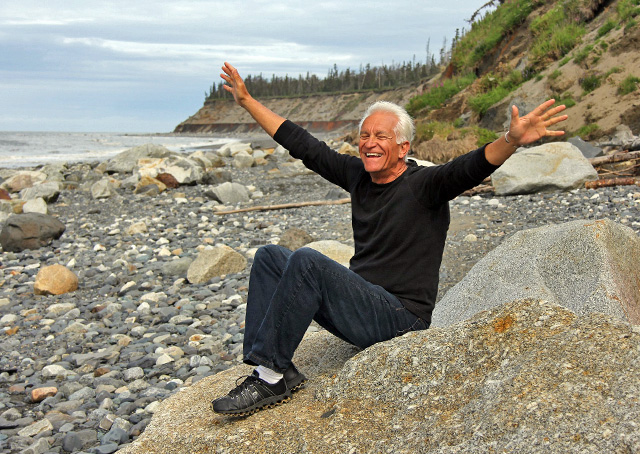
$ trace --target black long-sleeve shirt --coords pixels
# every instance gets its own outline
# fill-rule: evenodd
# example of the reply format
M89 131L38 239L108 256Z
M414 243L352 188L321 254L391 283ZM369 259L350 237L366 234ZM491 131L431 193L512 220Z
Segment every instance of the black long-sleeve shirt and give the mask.
M483 147L459 157L444 165L429 167L422 167L409 160L407 170L392 182L385 184L374 184L359 158L337 153L302 128L287 120L280 127L274 136L275 140L289 151L294 158L302 159L306 167L349 192L351 197L355 253L350 262L350 269L371 283L379 285L400 299L406 308L430 324L437 293L441 260L450 219L448 201L480 183L497 168L486 160Z

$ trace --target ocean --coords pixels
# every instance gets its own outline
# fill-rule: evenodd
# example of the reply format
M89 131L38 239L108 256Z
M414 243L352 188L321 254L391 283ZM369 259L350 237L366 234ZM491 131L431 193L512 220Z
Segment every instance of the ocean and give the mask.
M129 133L56 132L10 132L0 131L0 168L30 167L54 163L64 163L102 161L110 158L123 151L136 146L151 143L164 146L172 151L188 153L204 147L217 148L225 143L239 141L237 139L198 135L143 134Z

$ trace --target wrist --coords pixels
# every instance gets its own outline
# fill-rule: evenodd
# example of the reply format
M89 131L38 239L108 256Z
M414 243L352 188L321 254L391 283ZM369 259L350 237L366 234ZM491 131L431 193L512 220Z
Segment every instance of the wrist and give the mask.
M512 147L517 149L519 147L518 143L517 145L513 139L511 140L509 139L509 135L510 131L509 130L505 133L504 138L505 142Z

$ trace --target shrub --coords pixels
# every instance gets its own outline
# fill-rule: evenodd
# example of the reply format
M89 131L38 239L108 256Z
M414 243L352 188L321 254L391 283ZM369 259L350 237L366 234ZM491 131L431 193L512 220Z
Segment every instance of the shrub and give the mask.
M548 79L554 80L559 77L562 73L559 69L557 69L547 77L550 78Z
M512 30L524 22L535 7L535 0L516 0L503 3L500 7L489 13L480 21L471 24L471 29L460 40L456 45L451 58L454 67L458 71L464 72L471 69L490 51Z
M617 25L616 21L612 18L610 18L598 29L597 34L597 38L599 38L605 35L610 31L616 27Z
M472 83L475 77L472 73L464 76L448 79L432 87L424 94L411 98L406 108L409 113L415 116L421 110L427 107L434 109L442 106L449 99Z
M486 92L469 99L469 105L473 111L477 113L481 116L494 104L506 97L510 92L514 90L524 82L524 78L521 72L514 70L509 73L505 79L500 80L495 76L487 74L486 79L487 83L483 86L490 89Z
M580 80L580 85L583 89L585 94L590 92L594 90L600 86L601 82L601 77L595 74L590 74Z
M565 94L555 96L553 97L557 100L556 101L554 105L564 105L568 108L572 107L576 105L576 102L569 93L563 93Z
M582 127L576 131L576 135L580 136L582 139L586 140L590 140L596 132L597 133L600 129L600 128L597 124L593 123L595 124L586 125Z
M576 53L574 57L574 61L577 65L578 64L582 63L587 57L593 49L593 45L588 45Z
M623 96L632 92L638 89L638 85L640 82L640 78L636 77L632 75L629 75L619 84L617 92L619 95Z
M637 7L639 4L638 0L622 0L617 3L616 9L620 22L623 23L632 18L640 14L640 8Z
M575 0L569 0L564 2L559 2L556 6L540 17L531 22L530 29L535 38L534 43L531 48L531 53L534 63L540 63L548 58L557 59L561 58L573 49L580 41L585 32L585 28L573 19L580 7L579 2Z
M474 134L478 137L476 144L479 147L483 146L483 145L494 141L500 136L492 131L477 126L473 128Z
M570 60L571 62L571 58L572 57L568 56L564 58L559 62L559 67L561 67L568 63Z
M453 125L445 122L432 121L425 123L420 123L416 124L416 138L420 141L424 141L431 140L435 136L443 137L447 137L455 129Z

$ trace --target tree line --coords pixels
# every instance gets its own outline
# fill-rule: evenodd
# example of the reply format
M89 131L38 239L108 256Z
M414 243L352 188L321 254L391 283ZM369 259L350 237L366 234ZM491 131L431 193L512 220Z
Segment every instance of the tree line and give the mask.
M252 95L258 97L293 97L323 93L345 93L363 91L391 89L419 82L436 74L440 66L448 63L455 44L460 38L460 33L456 29L456 35L448 51L446 37L438 58L430 52L428 41L426 47L426 58L424 62L416 60L415 54L411 61L378 66L361 65L357 71L347 68L340 71L335 63L328 71L326 77L322 78L308 72L304 77L301 73L297 77L272 75L269 79L261 73L257 75L249 75L244 78L245 85ZM213 84L205 95L205 101L217 99L226 99L232 97L223 87L224 81L217 84Z

